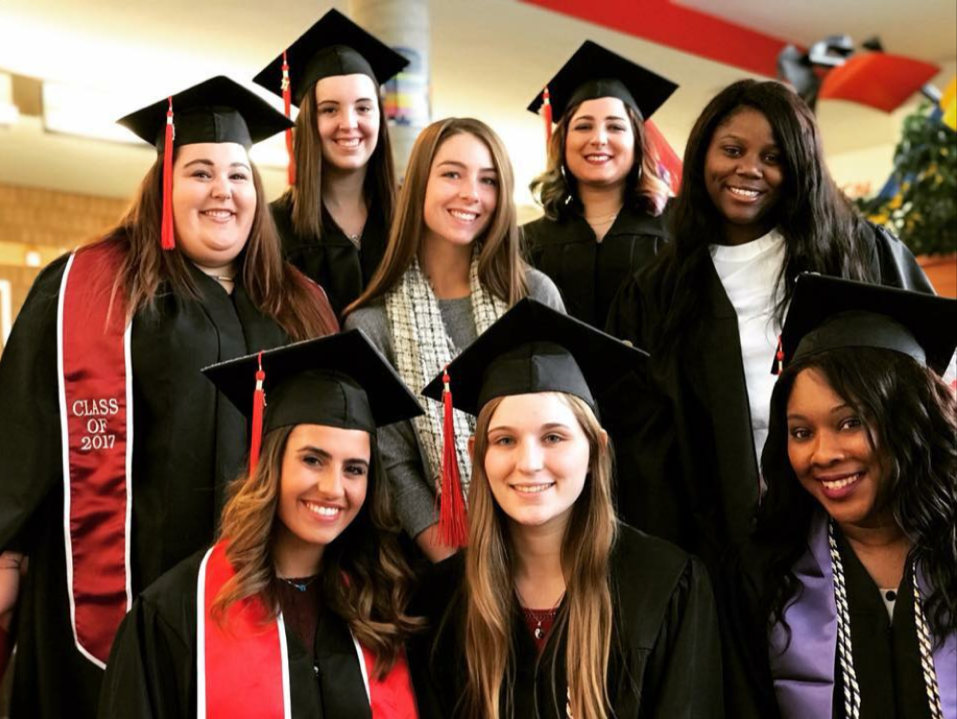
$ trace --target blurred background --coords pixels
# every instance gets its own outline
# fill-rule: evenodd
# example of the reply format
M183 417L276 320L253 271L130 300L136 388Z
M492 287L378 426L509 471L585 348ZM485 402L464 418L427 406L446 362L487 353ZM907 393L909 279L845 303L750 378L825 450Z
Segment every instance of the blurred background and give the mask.
M48 261L91 238L117 220L156 154L112 123L116 118L210 76L227 73L281 108L281 101L248 80L332 6L339 9L412 59L410 69L387 87L387 107L395 125L400 168L417 132L434 118L475 115L499 131L510 151L517 177L516 198L523 222L539 214L526 187L545 164L543 121L523 109L584 39L591 39L675 81L681 87L653 119L679 156L694 119L717 90L741 77L785 77L815 103L830 168L842 189L862 202L883 193L865 209L905 234L905 223L919 217L911 190L925 179L933 190L916 193L933 201L938 216L943 203L957 204L952 96L946 92L957 70L957 4L950 0L804 0L473 0L269 0L164 0L4 0L0 5L0 351L33 279ZM285 154L281 135L253 150L272 200L285 188ZM929 265L957 251L957 222L952 208L940 227L922 227ZM897 157L898 178L889 180L895 167L895 150L910 131L925 153L908 167L904 156ZM953 260L937 283L940 291L954 295Z

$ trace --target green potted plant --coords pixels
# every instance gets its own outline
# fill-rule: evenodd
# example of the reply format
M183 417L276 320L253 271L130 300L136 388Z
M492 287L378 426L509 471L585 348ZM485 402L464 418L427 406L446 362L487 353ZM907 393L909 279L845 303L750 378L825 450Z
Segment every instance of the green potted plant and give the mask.
M926 101L904 119L901 138L895 150L894 169L890 179L897 184L897 192L891 196L886 194L860 203L862 210L875 222L886 225L918 256L939 292L953 295L957 279L957 133L942 123L934 105Z

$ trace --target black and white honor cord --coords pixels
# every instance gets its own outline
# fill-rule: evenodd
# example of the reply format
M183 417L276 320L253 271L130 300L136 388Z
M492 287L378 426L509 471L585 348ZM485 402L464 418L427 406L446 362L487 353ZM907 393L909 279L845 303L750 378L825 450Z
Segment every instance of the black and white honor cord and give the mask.
M831 519L828 529L829 548L832 566L838 633L837 642L844 694L845 718L860 719L861 701L860 690L853 662L852 643L846 585L843 565L835 537L835 523ZM932 719L944 719L936 672L933 661L931 635L924 615L916 569L912 572L914 597L914 615L923 675L929 707Z

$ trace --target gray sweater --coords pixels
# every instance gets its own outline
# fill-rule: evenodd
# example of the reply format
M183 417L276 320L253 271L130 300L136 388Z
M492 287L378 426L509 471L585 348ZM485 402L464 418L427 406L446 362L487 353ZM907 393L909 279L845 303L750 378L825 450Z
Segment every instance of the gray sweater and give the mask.
M379 429L377 435L380 454L392 492L394 506L405 531L413 538L438 521L435 511L435 489L425 470L428 461L419 445L411 421L403 421ZM384 300L379 300L347 316L344 329L361 328L373 343L395 367L396 361ZM438 301L445 328L457 351L461 351L477 338L470 297L459 299ZM566 311L559 291L551 279L531 267L527 272L528 296L562 312ZM432 401L422 397L421 402ZM435 374L442 368L436 366Z

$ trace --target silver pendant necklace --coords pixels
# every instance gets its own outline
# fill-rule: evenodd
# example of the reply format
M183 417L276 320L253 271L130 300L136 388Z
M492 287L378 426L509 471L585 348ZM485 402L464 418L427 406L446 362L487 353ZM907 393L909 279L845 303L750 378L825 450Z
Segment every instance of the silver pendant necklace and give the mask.
M535 622L535 626L533 630L533 635L537 641L543 640L545 636L545 630L542 624L548 619L554 619L557 615L559 606L565 595L565 590L561 593L551 609L542 611L528 608L525 601L516 587L515 592L518 599L524 616L529 620Z

